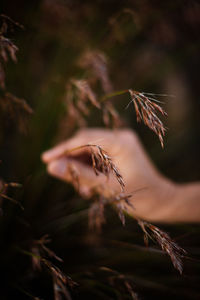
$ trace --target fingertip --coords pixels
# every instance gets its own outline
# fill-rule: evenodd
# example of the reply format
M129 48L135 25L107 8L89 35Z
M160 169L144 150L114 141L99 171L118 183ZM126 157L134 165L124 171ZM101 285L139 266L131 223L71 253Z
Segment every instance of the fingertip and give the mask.
M68 166L67 159L63 158L60 159L51 161L48 165L47 168L47 170L49 174L62 179L68 179L66 178L67 172L67 168Z
M41 158L42 162L47 163L49 160L49 156L48 151L46 151L41 154Z

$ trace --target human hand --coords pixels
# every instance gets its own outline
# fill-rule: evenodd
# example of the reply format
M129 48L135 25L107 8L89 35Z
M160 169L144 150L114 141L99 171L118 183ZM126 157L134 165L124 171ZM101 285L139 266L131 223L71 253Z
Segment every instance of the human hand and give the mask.
M130 206L127 212L132 215L149 221L158 222L200 222L200 183L177 184L164 177L155 167L149 158L136 134L132 131L127 129L117 130L97 129L83 129L77 132L75 136L42 154L42 160L46 163L49 174L65 181L75 183L75 179L73 174L78 175L79 185L81 194L90 197L92 191L99 186L101 194L108 196L112 193L117 195L122 191L119 183L114 175L111 173L108 180L105 175L101 173L97 177L94 171L91 158L91 153L89 147L79 147L90 144L95 144L101 146L109 155L124 179L125 187L123 193L132 195L130 202L135 207L134 211Z
M78 175L80 190L82 194L87 195L98 185L103 193L110 191L114 193L120 193L120 186L114 175L110 174L108 180L103 173L96 176L92 166L91 154L89 148L85 147L79 148L79 146L90 144L95 144L101 146L111 157L113 162L119 170L125 182L125 188L124 192L128 194L133 193L131 200L135 208L135 212L131 211L130 212L146 219L152 214L152 207L155 211L155 204L159 209L159 195L162 199L163 192L160 193L160 188L163 187L166 180L156 169L148 157L142 146L138 137L133 131L126 129L119 130L97 129L84 129L77 132L75 136L70 139L47 151L42 154L42 160L46 163L49 174L65 181L74 183L74 179L72 171L72 166ZM136 193L134 191L141 190Z
M136 134L132 131L127 129L119 130L95 129L85 129L77 132L74 137L62 143L50 150L43 153L42 155L42 159L48 166L48 172L52 175L62 180L72 182L73 180L70 168L69 168L72 164L79 174L80 184L86 191L97 185L108 184L113 190L119 190L120 187L113 175L110 175L108 182L103 174L96 176L92 167L92 162L90 158L90 149L86 147L75 149L74 148L90 144L100 145L104 151L105 150L111 158L114 164L116 165L123 177L125 182L126 190L130 187L132 189L145 186L154 178L154 179L158 177L158 172L153 165L147 156Z

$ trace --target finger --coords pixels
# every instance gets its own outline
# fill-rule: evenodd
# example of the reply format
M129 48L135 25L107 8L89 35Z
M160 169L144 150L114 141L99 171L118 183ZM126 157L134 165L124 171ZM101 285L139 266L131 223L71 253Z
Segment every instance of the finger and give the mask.
M47 163L63 155L64 152L69 149L79 146L85 142L85 137L81 134L77 133L75 136L68 140L59 144L51 149L46 151L43 154L42 152L42 157L41 157L43 162Z
M93 168L86 165L78 161L66 158L67 157L61 157L61 158L51 161L48 165L48 173L51 175L64 181L70 182L73 184L77 184L74 182L75 178L73 177L72 170L72 166L75 171L79 181L80 187L84 189L88 189L88 190L100 185L106 185L113 188L116 186L118 187L118 184L111 174L108 181L107 177L105 175L100 173L98 176L95 174Z
M78 131L76 135L70 139L64 142L49 150L44 152L41 157L43 162L48 163L53 160L61 156L68 150L72 148L80 146L89 143L93 143L96 141L98 141L106 139L110 133L110 130L94 129L86 129Z

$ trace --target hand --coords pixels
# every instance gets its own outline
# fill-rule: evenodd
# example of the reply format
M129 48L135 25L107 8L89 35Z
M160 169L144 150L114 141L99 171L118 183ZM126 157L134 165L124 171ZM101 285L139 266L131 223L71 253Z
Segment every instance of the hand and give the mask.
M89 144L95 144L101 146L108 154L121 173L124 179L126 187L126 190L130 190L134 191L137 188L146 187L150 185L148 184L160 176L158 172L154 167L144 151L137 136L133 131L127 130L118 130L94 129L85 129L79 131L74 137L50 150L42 154L42 159L48 166L48 172L52 175L66 181L72 182L73 180L69 166L73 165L79 174L80 183L84 190L89 190L98 185L106 184L116 191L121 189L116 179L113 175L109 176L109 180L107 182L105 175L101 174L96 176L92 167L92 162L89 158L90 154L90 149L86 147L69 152L67 151L77 147Z
M74 178L72 170L78 175L81 194L89 196L92 189L99 186L102 187L102 194L109 190L115 193L120 193L120 186L114 175L110 175L108 180L104 174L96 175L93 169L89 148L85 147L71 151L67 151L80 146L91 144L95 144L100 146L111 156L112 160L119 170L125 182L125 193L129 194L133 194L131 201L136 210L129 208L129 213L138 217L151 221L165 222L188 221L199 221L200 218L197 207L197 196L193 197L194 207L193 205L193 214L188 214L188 207L192 211L192 206L189 198L194 190L194 188L178 185L172 182L159 173L152 163L145 151L138 137L133 131L126 129L118 130L96 129L84 129L77 132L75 136L50 150L42 154L42 159L47 165L49 174L65 181L74 183ZM200 187L197 183L195 190L195 194L200 195ZM188 196L187 190L190 191Z

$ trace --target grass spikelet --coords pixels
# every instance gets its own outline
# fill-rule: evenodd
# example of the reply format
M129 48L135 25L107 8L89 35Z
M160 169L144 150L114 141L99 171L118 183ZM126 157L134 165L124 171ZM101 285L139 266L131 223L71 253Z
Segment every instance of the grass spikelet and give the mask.
M92 204L89 209L88 216L88 224L90 229L96 229L98 233L100 233L102 228L102 225L107 222L106 221L104 214L104 210L106 203L105 199L103 196L99 195L99 196Z
M86 144L67 150L65 153L65 155L69 154L74 151L86 148L88 148L90 151L91 158L92 162L92 166L94 171L97 176L101 173L102 173L108 178L110 173L112 173L120 184L122 191L124 190L125 184L122 176L120 172L116 166L113 162L111 158L108 154L101 146L93 144Z
M122 176L120 173L120 172L113 162L111 158L106 151L101 148L100 146L96 145L87 145L91 147L91 153L93 165L93 169L94 169L96 175L98 175L100 171L101 172L108 177L111 172L113 173L120 185L122 189L123 190L125 186Z
M0 200L4 199L9 201L14 204L20 207L21 210L24 210L24 208L20 202L21 201L18 201L11 197L7 195L8 191L8 189L9 187L18 188L22 186L21 184L14 182L4 183L6 182L0 181ZM2 213L2 209L0 209L1 214Z
M48 271L52 277L53 283L54 296L54 300L58 300L63 299L63 297L66 299L71 299L70 293L69 292L67 288L67 286L71 288L72 288L77 285L70 277L66 275L56 266L47 258L53 258L57 260L58 261L62 262L64 261L60 258L51 250L46 246L51 240L50 240L48 235L44 235L41 239L33 241L31 249L31 252L26 251L22 251L23 253L28 255L31 256L32 260L33 269L35 270L42 271L42 267L45 267Z
M111 274L112 275L108 276L108 280L111 285L115 287L116 286L120 287L119 286L120 283L123 283L124 286L127 290L133 300L137 300L139 299L137 294L133 289L130 278L127 276L117 271L107 267L100 267L100 270Z
M30 116L34 113L32 109L24 99L19 98L12 94L8 92L5 92L0 99L0 106L2 110L3 114L4 114L12 120L17 126L21 132L27 132L27 120L28 122Z
M160 102L155 99L151 97L150 97L145 93L135 91L129 88L129 92L136 111L137 122L139 122L143 121L145 125L146 125L158 135L162 147L164 147L163 138L165 134L166 129L161 121L156 114L156 110L164 116L167 115L167 114L161 106L154 102Z
M91 107L87 104L91 104L94 107L100 109L100 105L94 92L89 84L87 80L80 79L80 80L75 79L71 79L69 83L66 86L66 90L65 95L63 100L66 107L67 113L67 117L63 118L67 120L67 124L70 117L70 122L73 126L77 125L82 128L86 126L87 124L85 117L89 115L91 110Z
M5 63L7 63L9 58L10 57L12 61L17 62L17 59L16 54L18 50L18 47L9 39L5 36L7 34L8 28L9 27L13 27L13 25L23 28L23 26L18 23L14 21L9 17L5 15L1 14L0 15L1 26L0 29L0 87L3 89L5 89Z
M130 200L130 199L132 196L132 194L126 194L122 192L123 193L118 194L113 198L112 202L114 205L116 210L117 210L119 218L121 221L123 226L125 226L125 212L128 212L128 207L132 207L130 208L134 209L134 207Z
M149 238L156 242L161 246L162 250L166 252L170 257L174 268L178 270L181 275L183 271L182 256L183 258L186 253L186 251L175 243L168 234L157 227L145 221L139 220L138 219L138 223L144 233L144 240L146 245L148 245L148 240Z
M81 66L92 71L94 77L99 80L103 89L105 93L109 93L112 89L112 84L109 77L107 63L107 59L104 53L101 53L103 52L92 50L94 51L88 50L90 51L86 51L81 57L79 62L80 66Z
M78 80L72 79L74 80L71 80L72 85L76 88L77 92L78 102L79 104L79 101L86 102L88 99L90 103L97 108L100 108L100 104L98 102L95 94L92 90L90 86L86 80Z
M105 206L110 205L114 207L116 211L123 226L125 226L125 212L128 212L128 206L134 209L133 205L130 201L131 196L133 195L127 195L123 192L119 194L110 194L110 196L103 196L100 191L101 190L102 192L103 187L99 188L101 189L96 189L94 192L94 196L95 200L93 204L90 206L89 211L89 226L90 228L94 228L99 232L101 232L102 225L106 223L105 215L104 214L105 210Z

